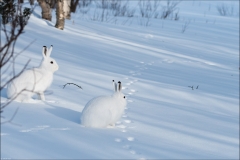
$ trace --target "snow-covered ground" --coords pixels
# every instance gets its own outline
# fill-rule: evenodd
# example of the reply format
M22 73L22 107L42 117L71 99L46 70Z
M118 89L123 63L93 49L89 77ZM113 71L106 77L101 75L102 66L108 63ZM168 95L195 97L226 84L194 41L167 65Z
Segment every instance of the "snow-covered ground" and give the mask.
M114 23L92 21L88 18L76 14L72 16L72 20L66 20L64 31L54 28L55 18L50 22L40 19L41 11L37 6L24 33L17 42L16 50L20 51L32 41L36 41L16 60L16 70L20 71L28 59L32 59L29 66L38 66L42 57L41 51L43 46L54 46L52 56L57 62L60 68L55 74L53 83L46 92L46 101L35 104L13 102L3 110L1 122L11 118L18 107L19 109L12 122L1 125L1 159L106 159L219 159L239 159L239 15L239 1L183 1L179 5L179 21L156 19L151 19L149 26L140 25L140 18L133 18L131 23L126 22L123 26L119 21L125 18L120 18ZM117 123L116 127L104 129L87 128L80 125L81 113L86 103L94 97L101 95L109 95L113 94L112 79L123 82L123 92L127 97L128 104L122 117ZM234 16L220 16L217 11L216 6L223 3L234 6ZM6 88L1 93L1 103L6 103ZM79 85L84 89L82 90L72 85L62 88L65 83L74 83ZM182 30L186 22L190 22L187 29L182 34ZM5 76L10 73L4 73Z

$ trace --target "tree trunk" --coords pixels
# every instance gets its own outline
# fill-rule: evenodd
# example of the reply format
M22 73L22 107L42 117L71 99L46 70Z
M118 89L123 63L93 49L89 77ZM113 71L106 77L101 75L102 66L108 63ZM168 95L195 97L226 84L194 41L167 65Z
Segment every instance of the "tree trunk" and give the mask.
M50 3L46 3L48 2L45 0L37 0L42 10L42 19L45 19L51 21L52 18L51 11Z
M64 15L65 19L71 19L71 14L70 9L71 1L69 0L63 0L64 3L63 4Z
M71 0L71 3L70 8L72 13L75 13L76 11L77 5L78 7L79 0Z
M56 0L51 0L50 5L50 7L53 9L57 7L55 7L56 5Z
M64 29L65 18L64 18L63 3L64 3L63 0L58 0L56 4L56 21L57 19L55 27L62 30Z
M30 5L34 5L34 1L36 0L29 0Z
M18 3L23 3L23 0L18 0Z

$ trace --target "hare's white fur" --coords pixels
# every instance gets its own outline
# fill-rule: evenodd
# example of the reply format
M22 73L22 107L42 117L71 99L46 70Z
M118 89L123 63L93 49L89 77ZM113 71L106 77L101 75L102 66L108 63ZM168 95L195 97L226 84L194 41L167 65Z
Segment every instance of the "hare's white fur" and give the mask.
M118 87L117 84L113 81L115 91L113 95L109 96L101 96L94 98L88 102L82 112L81 119L81 124L87 127L103 128L106 127L110 126L114 126L116 122L121 116L123 113L127 103L124 95L121 91L121 83L120 81Z
M43 59L39 67L38 68L34 68L27 70L22 73L10 83L9 84L7 88L7 96L9 99L13 99L20 102L33 102L32 96L35 94L39 95L41 100L45 100L44 92L51 84L53 80L53 73L58 70L59 67L55 60L50 57L53 46L52 45L48 50L46 46L43 46L42 55L43 55Z

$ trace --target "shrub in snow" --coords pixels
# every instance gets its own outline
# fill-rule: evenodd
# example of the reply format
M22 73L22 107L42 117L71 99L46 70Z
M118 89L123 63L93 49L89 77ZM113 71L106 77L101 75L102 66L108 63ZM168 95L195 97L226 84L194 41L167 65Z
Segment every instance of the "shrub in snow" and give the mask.
M94 98L88 102L82 112L81 119L81 124L87 127L103 128L109 126L115 126L116 121L120 118L123 113L127 103L126 99L123 93L121 92L122 88L121 82L118 82L118 86L113 80L114 91L115 91L113 95L109 96L102 96Z
M7 94L8 98L13 99L17 101L24 102L33 102L32 96L36 93L40 96L41 100L45 100L44 94L43 92L51 85L53 78L53 73L58 70L59 67L55 60L50 57L50 55L53 47L52 45L48 51L47 46L43 46L42 55L43 55L43 59L41 65L37 68L30 69L25 71L8 84L7 90Z

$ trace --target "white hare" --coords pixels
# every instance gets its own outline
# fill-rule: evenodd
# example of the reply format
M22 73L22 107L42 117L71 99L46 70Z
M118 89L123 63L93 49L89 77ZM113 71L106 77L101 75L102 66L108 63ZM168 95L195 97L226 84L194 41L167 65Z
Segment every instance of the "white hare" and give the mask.
M106 127L111 126L115 126L116 121L121 117L127 104L126 98L122 92L121 93L122 87L121 82L118 82L118 86L113 80L114 91L115 91L113 95L109 96L101 96L94 98L88 102L82 112L81 119L81 124L87 127L103 128Z
M53 46L51 45L49 49L45 46L44 45L42 51L43 59L39 67L26 70L22 73L10 83L9 84L7 88L7 96L9 99L13 99L20 102L33 102L35 101L31 98L34 94L38 94L40 99L44 101L45 99L44 92L51 84L53 80L53 73L58 70L59 67L55 60L50 57L52 50Z

